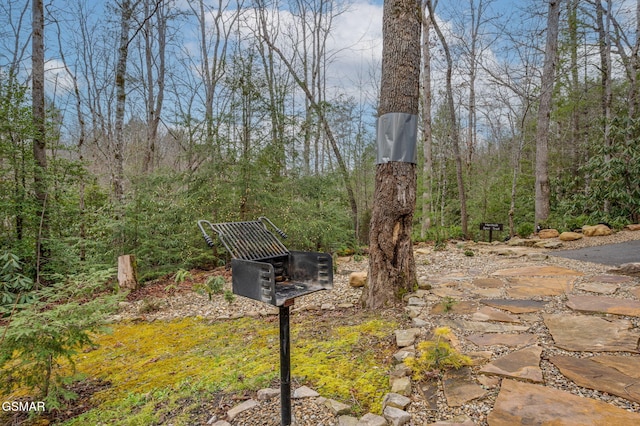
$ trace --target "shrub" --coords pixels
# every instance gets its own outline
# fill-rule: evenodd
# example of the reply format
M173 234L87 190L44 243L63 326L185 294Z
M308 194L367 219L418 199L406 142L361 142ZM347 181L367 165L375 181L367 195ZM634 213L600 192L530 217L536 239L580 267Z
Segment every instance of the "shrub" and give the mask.
M451 333L450 329L444 327L435 329L434 333L436 338L435 341L425 341L418 344L417 349L420 354L418 357L409 357L405 359L404 363L413 370L413 376L415 380L421 380L435 371L440 371L453 368L457 369L463 366L472 365L472 360L467 356L461 354L450 346L445 340Z
M529 237L530 235L534 233L534 225L530 223L523 223L519 225L518 224L516 231L516 232L520 237L525 238Z
M18 257L14 254L5 251L0 257L0 317L7 315L11 312L12 308L15 303L26 303L33 299L30 293L33 287L33 281L21 273L22 265Z
M203 283L198 283L193 286L194 290L200 294L207 294L210 302L212 299L212 294L222 294L225 282L224 277L220 276L211 276Z
M64 389L64 384L75 375L73 357L81 347L93 344L89 334L103 328L107 315L116 309L118 299L117 295L103 293L105 281L113 276L114 271L110 270L69 277L32 293L34 298L32 303L16 305L17 309L13 312L0 336L0 388L9 394L16 389L25 387L46 403L49 409L58 408L61 398L69 399L76 396ZM66 359L72 369L64 368L60 362Z

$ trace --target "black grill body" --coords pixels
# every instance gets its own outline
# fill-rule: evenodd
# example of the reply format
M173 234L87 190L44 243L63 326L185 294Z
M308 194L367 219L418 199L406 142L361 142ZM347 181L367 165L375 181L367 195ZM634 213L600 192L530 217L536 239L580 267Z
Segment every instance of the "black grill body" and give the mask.
M289 251L272 232L267 229L268 224L283 238L287 236L267 218L262 217L255 221L218 223L214 224L204 220L198 222L206 242L213 247L213 241L204 228L209 227L218 237L232 257L231 263L232 271L232 289L235 294L276 306L292 305L294 298L322 290L330 290L333 286L333 260L330 254L317 252Z

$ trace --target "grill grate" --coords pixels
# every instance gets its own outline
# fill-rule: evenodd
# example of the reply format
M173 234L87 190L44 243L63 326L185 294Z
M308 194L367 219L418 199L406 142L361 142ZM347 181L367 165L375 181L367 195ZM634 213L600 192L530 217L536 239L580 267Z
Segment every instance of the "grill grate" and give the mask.
M266 227L265 223L269 223L279 235L286 239L286 235L274 225L265 217L261 217L257 220L253 221L220 223L212 224L207 221L199 221L198 223L204 233L202 226L203 223L209 225L213 231L217 233L220 240L233 258L247 260L257 260L288 255L289 251ZM210 246L212 242L207 241Z

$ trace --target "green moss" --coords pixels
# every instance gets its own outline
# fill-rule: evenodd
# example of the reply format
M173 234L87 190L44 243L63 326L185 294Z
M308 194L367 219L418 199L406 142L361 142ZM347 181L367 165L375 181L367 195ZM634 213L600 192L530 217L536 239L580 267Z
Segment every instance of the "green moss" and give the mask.
M99 349L76 356L77 370L91 378L109 382L112 386L93 395L93 401L98 407L71 421L67 424L87 424L98 418L102 423L129 425L158 423L163 415L170 415L173 424L193 424L188 411L197 411L197 406L217 392L235 392L257 389L271 385L279 376L279 336L277 318L243 319L210 323L193 318L173 322L125 323L114 326L112 334L95 337ZM388 390L387 366L384 359L389 359L391 347L383 342L396 325L379 319L365 318L346 326L336 326L332 320L313 318L296 323L297 318L292 315L292 376L298 381L309 384L324 396L351 402L354 398L362 410L379 412L381 399Z

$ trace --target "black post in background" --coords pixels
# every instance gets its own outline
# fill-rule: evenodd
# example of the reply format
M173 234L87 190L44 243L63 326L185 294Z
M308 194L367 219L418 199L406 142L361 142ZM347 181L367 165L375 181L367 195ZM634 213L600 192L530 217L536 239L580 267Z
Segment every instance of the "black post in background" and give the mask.
M290 337L289 314L289 306L279 306L279 313L280 348L280 364L281 386L281 426L291 426L291 388L290 365Z

